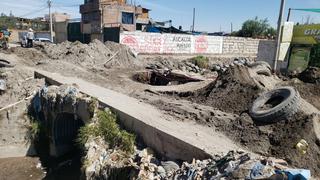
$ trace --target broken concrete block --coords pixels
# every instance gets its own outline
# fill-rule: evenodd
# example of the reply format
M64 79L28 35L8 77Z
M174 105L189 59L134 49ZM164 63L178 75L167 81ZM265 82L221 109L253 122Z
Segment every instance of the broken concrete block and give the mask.
M8 88L6 86L6 81L5 80L1 80L0 78L0 91L4 91Z

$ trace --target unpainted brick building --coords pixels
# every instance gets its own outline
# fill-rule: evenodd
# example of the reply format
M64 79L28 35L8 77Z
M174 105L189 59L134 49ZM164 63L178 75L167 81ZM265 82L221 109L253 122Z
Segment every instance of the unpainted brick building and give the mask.
M84 0L84 4L80 6L80 12L82 16L82 32L85 34L90 34L92 39L103 39L103 35L106 29L113 29L118 28L124 31L130 31L143 30L145 26L149 23L149 9L144 8L140 6L137 6L130 4L125 0Z

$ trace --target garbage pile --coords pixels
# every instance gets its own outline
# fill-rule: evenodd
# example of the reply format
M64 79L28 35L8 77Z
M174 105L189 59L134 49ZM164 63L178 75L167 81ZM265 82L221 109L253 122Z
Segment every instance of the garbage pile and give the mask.
M189 180L204 179L263 179L280 177L287 179L290 177L301 177L301 179L308 179L312 176L310 170L298 169L292 169L288 168L288 164L285 160L273 158L260 157L256 157L248 153L231 151L226 156L215 156L214 158L205 160L194 160L190 163L184 162L180 165L173 161L160 161L155 158L151 151L149 148L142 150L138 156L140 158L138 163L139 171L137 179L174 179Z
M86 179L142 179L140 180L151 179L159 180L164 179L186 180L207 179L274 179L281 178L286 179L295 178L308 179L312 176L310 170L300 169L292 169L288 167L288 163L282 159L259 157L253 154L240 151L231 151L224 156L217 155L205 160L195 160L188 162L162 161L155 156L155 152L151 149L147 148L140 150L136 149L135 153L130 156L126 155L122 151L115 149L109 149L108 145L101 139L98 138L89 140L86 146L87 154L85 157L85 173Z

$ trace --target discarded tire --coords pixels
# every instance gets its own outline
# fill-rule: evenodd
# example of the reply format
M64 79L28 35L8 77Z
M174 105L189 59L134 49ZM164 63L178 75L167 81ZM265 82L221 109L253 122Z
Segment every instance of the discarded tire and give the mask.
M255 100L249 112L251 117L255 120L257 121L269 123L267 122L275 122L281 119L289 117L295 114L298 110L299 109L300 97L299 93L292 87L282 87L275 89L265 93Z

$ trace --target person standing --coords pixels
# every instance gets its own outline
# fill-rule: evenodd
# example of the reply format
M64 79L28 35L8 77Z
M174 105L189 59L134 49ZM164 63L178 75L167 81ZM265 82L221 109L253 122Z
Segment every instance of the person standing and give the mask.
M27 47L29 48L33 47L34 33L32 29L33 28L30 28L27 34Z

